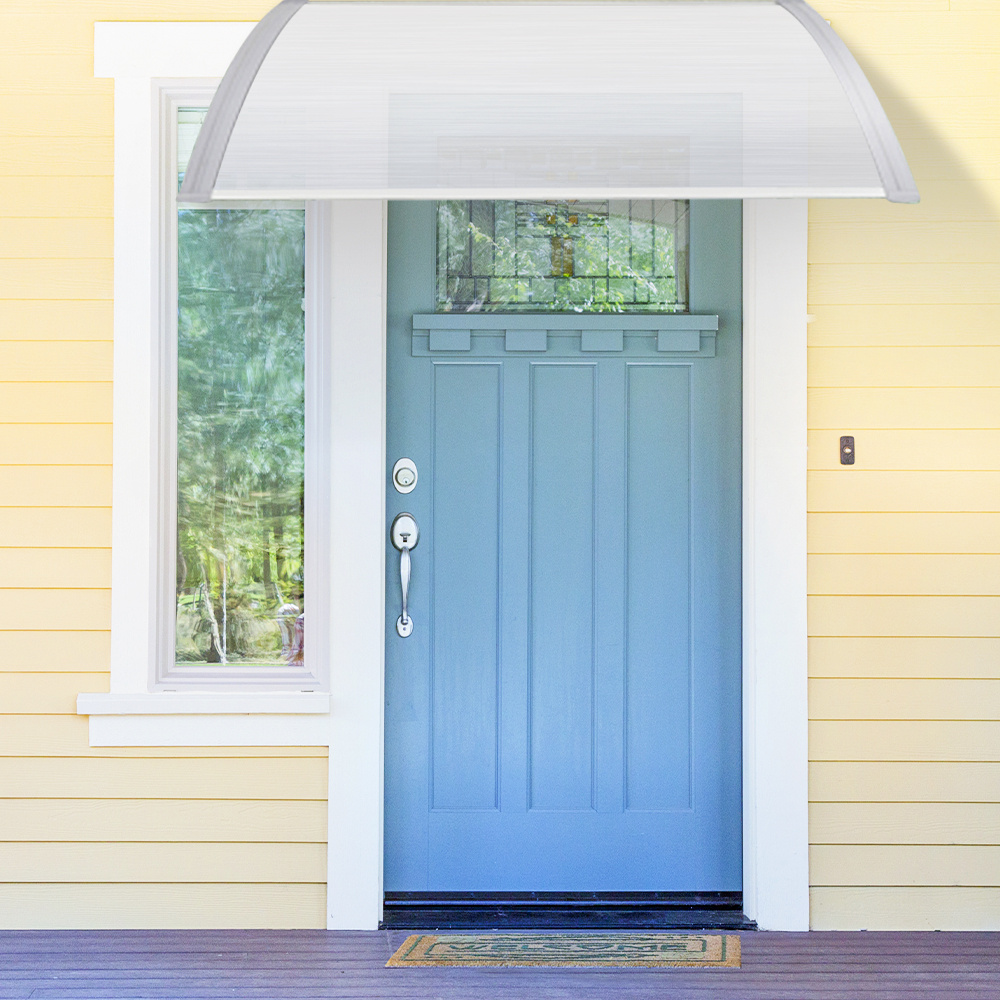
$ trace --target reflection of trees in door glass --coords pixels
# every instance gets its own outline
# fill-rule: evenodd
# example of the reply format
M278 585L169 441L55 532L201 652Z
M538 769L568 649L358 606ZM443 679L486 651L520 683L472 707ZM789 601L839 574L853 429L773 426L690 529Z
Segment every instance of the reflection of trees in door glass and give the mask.
M437 310L444 311L682 312L687 309L688 201L648 200L592 201L443 201L437 206Z
M179 662L254 665L301 663L303 642L304 380L304 212L292 209L180 209L178 216L177 482L176 657Z

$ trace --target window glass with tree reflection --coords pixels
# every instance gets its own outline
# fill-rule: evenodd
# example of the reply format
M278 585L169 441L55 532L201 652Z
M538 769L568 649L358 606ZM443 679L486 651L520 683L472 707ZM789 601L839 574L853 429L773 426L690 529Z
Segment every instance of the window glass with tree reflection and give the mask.
M444 201L437 204L437 311L467 311L684 312L687 308L688 237L688 201L638 199L594 201Z
M182 207L178 210L177 413L177 516L175 661L180 665L240 665L246 672L266 676L268 668L304 664L304 533L305 327L303 314L305 250L303 209ZM181 109L178 122L178 169L181 177L204 111Z

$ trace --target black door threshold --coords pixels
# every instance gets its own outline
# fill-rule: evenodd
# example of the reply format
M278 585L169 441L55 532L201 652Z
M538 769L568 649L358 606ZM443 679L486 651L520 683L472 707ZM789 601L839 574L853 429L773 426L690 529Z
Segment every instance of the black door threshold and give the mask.
M546 892L500 893L457 892L445 893L387 892L384 898L384 913L380 929L417 930L696 930L754 930L757 925L743 916L742 893L711 892L705 893L561 893Z

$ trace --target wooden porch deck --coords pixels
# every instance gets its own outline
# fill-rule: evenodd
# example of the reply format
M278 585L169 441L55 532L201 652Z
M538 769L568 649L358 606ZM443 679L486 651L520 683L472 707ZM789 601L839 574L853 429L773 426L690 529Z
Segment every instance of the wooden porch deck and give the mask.
M384 969L384 964L406 932L229 931L1 931L0 936L0 1000L92 1000L258 998L265 1000L311 1000L315 998L486 1000L621 998L625 1000L774 1000L998 1000L1000 996L1000 933L746 933L742 935L743 966L740 970L422 969Z

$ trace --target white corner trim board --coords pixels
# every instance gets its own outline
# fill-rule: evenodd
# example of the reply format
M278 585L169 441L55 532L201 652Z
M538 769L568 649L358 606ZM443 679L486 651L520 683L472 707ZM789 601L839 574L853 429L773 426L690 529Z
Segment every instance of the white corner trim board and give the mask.
M384 206L380 201L329 202L332 279L330 304L332 430L329 445L332 511L339 526L331 541L330 615L331 627L330 711L325 714L316 694L285 692L279 704L310 707L259 712L244 695L196 694L212 712L92 714L91 745L330 746L328 927L374 929L381 913L384 565ZM805 477L806 201L746 201L744 212L744 894L746 913L764 929L803 930L808 928L805 556ZM112 694L84 697L82 708L129 708L176 692L149 693L148 642L153 611L148 582L153 565L153 495L155 421L149 406L157 272L157 154L159 83L202 85L221 76L252 24L115 22L95 26L95 64L98 74L115 76L115 380L112 557Z

